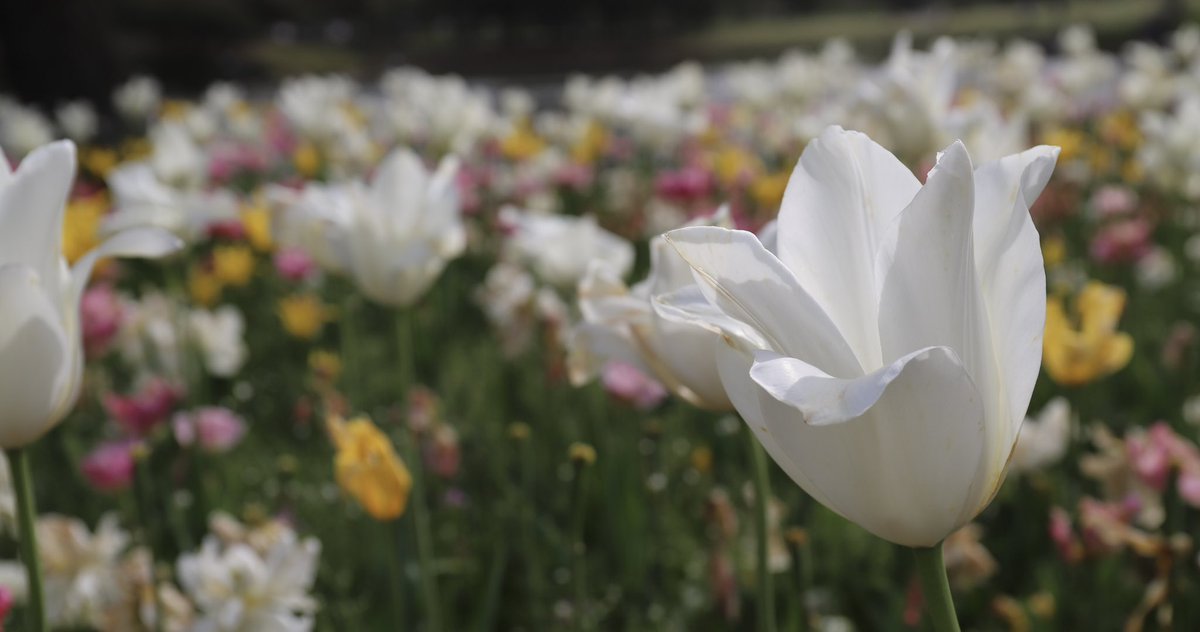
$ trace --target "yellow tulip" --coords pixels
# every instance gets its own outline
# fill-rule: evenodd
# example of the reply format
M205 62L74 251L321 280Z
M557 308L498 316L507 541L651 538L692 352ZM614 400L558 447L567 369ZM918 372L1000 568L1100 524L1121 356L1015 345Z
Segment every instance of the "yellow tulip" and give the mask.
M1125 292L1120 288L1093 281L1088 283L1075 300L1076 321L1070 317L1061 297L1054 296L1048 299L1044 340L1044 363L1049 376L1060 384L1070 386L1082 385L1120 370L1131 360L1134 342L1130 335L1116 330L1126 299Z
M348 422L337 416L328 418L328 428L337 450L335 458L335 477L339 486L359 503L368 514L380 521L392 520L402 516L406 508L412 484L412 478L403 461L399 458L387 436L365 417L356 418Z
M297 338L310 340L318 334L325 323L332 319L333 313L331 309L320 300L317 296L309 294L301 294L280 299L278 306L278 314L286 332Z
M516 126L511 133L502 140L500 146L501 151L507 158L517 161L522 161L538 155L546 146L545 141L539 137L529 124L525 122Z
M211 272L207 270L202 266L193 266L189 273L187 284L190 297L194 303L204 306L211 306L217 302L221 295L223 287L221 281Z
M261 252L267 252L271 250L274 244L272 235L270 211L264 205L256 204L244 208L241 217L247 240L255 249Z
M62 238L62 252L68 263L73 264L85 254L102 243L99 234L100 224L108 209L108 202L104 194L72 199L67 205Z
M230 245L216 247L213 252L213 273L219 282L225 285L239 287L247 285L252 278L255 268L255 258L253 252L247 247L240 245Z

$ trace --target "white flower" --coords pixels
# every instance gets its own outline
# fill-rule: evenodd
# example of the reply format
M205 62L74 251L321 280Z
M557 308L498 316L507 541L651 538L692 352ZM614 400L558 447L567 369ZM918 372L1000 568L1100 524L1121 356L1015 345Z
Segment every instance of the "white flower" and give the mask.
M309 595L316 573L321 544L313 538L299 539L289 530L261 552L245 542L224 543L216 536L207 537L198 552L181 556L177 565L181 585L198 610L192 632L305 632L312 629L317 602Z
M24 156L35 149L54 140L54 132L49 120L38 110L26 107L6 99L0 99L0 147L18 157Z
M56 118L59 126L68 138L76 142L86 142L92 139L98 131L99 124L97 112L88 101L69 101L56 109Z
M236 306L226 305L211 311L200 309L192 310L188 315L189 333L200 351L206 368L212 375L227 378L236 375L246 361L248 351L244 339L245 324L243 316Z
M91 627L104 628L113 611L125 604L128 597L120 559L130 540L129 534L120 528L116 515L109 514L101 518L94 533L82 522L76 518L54 515L40 516L36 525L39 552L43 568L45 597L49 623L56 627Z
M157 80L146 76L135 76L116 89L113 94L113 102L118 112L129 122L142 123L157 112L162 100L162 92L161 87Z
M406 149L397 149L386 158L369 186L359 181L331 185L311 184L299 194L277 189L272 193L283 208L279 223L279 241L302 249L325 267L350 276L368 298L390 306L410 306L428 289L450 260L461 254L466 244L466 233L460 217L460 205L456 182L458 160L452 157L443 159L436 172L429 173L417 155Z
M534 272L544 280L561 288L573 287L582 279L593 261L600 262L619 278L625 276L633 266L634 249L627 240L600 227L592 216L576 217L560 215L539 215L507 207L501 210L501 222L513 228L513 233L506 245L516 257L530 264Z
M1045 468L1059 461L1064 455L1069 444L1072 424L1072 414L1069 403L1062 397L1056 397L1048 403L1035 418L1027 418L1021 427L1018 441L1014 450L1011 465L1012 469L1017 472L1028 472Z
M0 386L0 445L6 449L28 445L58 423L72 409L79 392L83 369L82 335L78 305L96 260L106 256L161 256L178 248L179 242L168 234L153 229L136 228L118 233L78 261L69 271L60 250L64 209L75 175L75 146L68 141L60 141L30 152L15 173L9 171L7 160L0 153L0 305Z
M865 136L834 127L806 147L787 189L778 221L776 256L750 233L713 227L689 227L666 235L694 271L697 285L659 298L659 313L719 330L728 344L718 346L718 366L727 395L776 462L812 497L880 537L907 546L933 546L980 513L1000 484L1040 367L1045 307L1045 278L1038 238L1027 209L1050 178L1058 149L1043 146L974 169L960 142L946 148L924 186L892 155Z

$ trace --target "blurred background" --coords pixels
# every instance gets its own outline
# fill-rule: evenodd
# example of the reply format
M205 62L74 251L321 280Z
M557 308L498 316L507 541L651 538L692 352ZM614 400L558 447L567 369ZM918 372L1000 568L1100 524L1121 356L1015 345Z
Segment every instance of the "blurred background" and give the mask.
M1053 35L1069 23L1087 23L1096 30L1101 47L1113 49L1129 39L1160 41L1182 22L1200 12L1200 0L1030 0L1007 2L992 0L658 0L398 0L49 0L0 3L0 90L41 106L81 97L105 104L113 87L136 73L162 77L169 93L196 92L214 80L267 81L302 72L342 72L364 79L396 65L415 65L435 73L456 72L480 80L518 80L530 86L557 80L570 71L597 74L663 70L687 58L708 62L774 55L789 47L815 47L834 34L849 39L863 55L883 54L897 30L910 29L919 44L937 35L1006 37L1019 36L1053 46Z

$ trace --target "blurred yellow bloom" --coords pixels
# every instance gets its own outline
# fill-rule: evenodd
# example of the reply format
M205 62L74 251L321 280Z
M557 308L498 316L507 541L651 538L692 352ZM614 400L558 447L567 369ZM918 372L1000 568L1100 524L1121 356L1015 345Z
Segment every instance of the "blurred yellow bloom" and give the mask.
M214 305L220 297L223 287L219 279L210 271L201 266L193 266L189 272L188 283L188 290L192 301L199 305L207 307Z
M68 204L64 218L62 241L62 252L68 263L73 264L86 253L100 245L99 231L101 222L108 209L108 201L103 194L72 199Z
M713 453L710 447L704 446L700 446L693 449L690 455L690 462L693 468L702 473L707 473L711 472L713 463Z
M247 285L253 277L256 262L254 253L248 248L242 245L226 245L216 247L213 252L213 273L219 282L223 284L238 287Z
M143 137L129 138L122 142L120 153L122 161L134 161L143 159L149 156L152 150L152 145L149 140Z
M1065 261L1067 252L1065 240L1059 236L1046 237L1042 244L1042 251L1045 268L1055 267Z
M112 170L117 165L119 160L116 152L111 149L106 148L92 147L83 150L80 155L80 163L83 167L94 175L101 178L106 178Z
M1132 158L1126 161L1122 169L1122 179L1128 184L1137 184L1142 182L1144 178L1144 171L1141 163Z
M546 146L545 141L536 134L528 122L523 122L515 127L512 132L501 141L500 147L501 151L507 158L518 161L522 161L533 157L540 153Z
M381 521L396 519L404 514L413 480L408 470L396 453L388 437L366 417L360 417L347 422L337 416L331 416L326 423L337 451L335 458L335 477L339 486L356 500L370 516Z
M1086 138L1080 130L1062 128L1058 128L1045 133L1042 140L1043 144L1060 146L1061 150L1059 158L1060 163L1069 161L1079 157L1083 153L1086 143Z
M321 159L320 154L315 145L310 142L305 141L298 146L295 151L292 158L293 164L296 170L304 177L309 178L315 177L321 166Z
M569 446L568 451L570 459L583 465L591 465L595 463L597 456L595 448L588 444L579 442L575 442Z
M324 381L333 382L340 376L343 366L339 356L335 353L327 350L315 350L308 356L308 361L309 367L318 378Z
M720 182L727 187L732 185L741 178L754 175L762 170L762 165L758 158L744 149L734 146L729 146L718 151L714 159L713 169Z
M1101 135L1108 141L1125 150L1134 150L1141 144L1142 137L1134 112L1127 110L1122 110L1107 115L1101 119L1100 124Z
M591 164L608 148L608 134L606 129L598 123L592 121L583 135L571 149L571 154L574 161L583 164Z
M270 251L273 247L273 241L271 229L271 218L269 209L265 206L260 204L244 207L241 218L247 239L254 248L262 252Z
M752 184L750 191L751 195L760 209L777 211L780 205L790 177L790 172L782 171L776 173L759 176Z
M298 338L308 340L314 338L325 324L333 318L333 310L323 303L316 295L308 294L299 294L280 299L278 306L278 314L285 330L291 335Z
M187 101L175 99L164 101L161 108L160 117L164 120L182 120L188 113L191 107Z
M1131 360L1133 349L1133 339L1129 334L1115 331L1126 301L1125 292L1120 288L1090 281L1075 299L1076 322L1069 316L1061 297L1053 296L1048 299L1044 340L1044 364L1049 375L1058 383L1069 386L1082 385L1120 370Z

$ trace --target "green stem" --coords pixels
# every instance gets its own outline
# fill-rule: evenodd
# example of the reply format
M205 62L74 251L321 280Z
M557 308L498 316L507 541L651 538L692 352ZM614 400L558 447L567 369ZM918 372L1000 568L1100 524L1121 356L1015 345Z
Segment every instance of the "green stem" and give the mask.
M384 539L389 543L386 553L388 560L388 568L391 596L394 629L400 630L408 628L405 610L406 600L405 584L401 562L400 537L402 530L398 527L403 523L397 522L383 522Z
M764 451L752 432L746 429L753 469L755 492L755 502L754 513L756 537L756 565L759 595L757 600L758 612L758 630L765 632L774 632L776 628L775 621L774 594L773 580L768 561L768 515L771 497L768 467Z
M362 400L362 375L359 369L359 354L356 324L358 302L357 298L352 292L347 294L341 305L340 312L339 335L343 368L343 390L352 410L362 408L366 405Z
M37 515L28 455L25 448L15 448L7 450L13 478L13 485L16 496L19 534L20 557L26 568L28 580L28 595L27 608L29 619L29 629L35 632L43 632L47 630L41 566L36 537L35 523Z
M428 632L437 632L441 629L438 592L435 574L432 535L428 508L424 485L425 473L420 466L420 456L415 448L409 447L408 460L412 465L413 488L411 502L412 506L418 556L420 567L420 583Z
M586 564L586 548L583 531L585 520L590 465L579 461L576 465L577 471L577 479L571 528L571 549L576 610L578 614L579 629L584 630L592 629L587 603Z
M960 630L945 569L942 543L938 544L931 548L913 548L917 568L928 613L935 632L959 632Z

